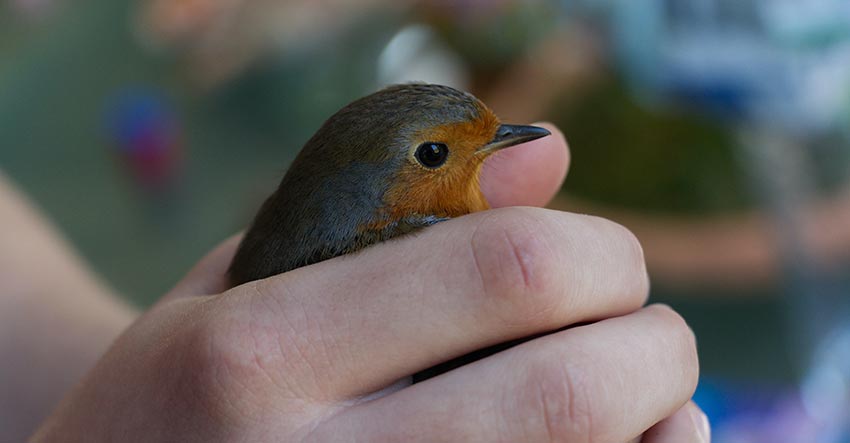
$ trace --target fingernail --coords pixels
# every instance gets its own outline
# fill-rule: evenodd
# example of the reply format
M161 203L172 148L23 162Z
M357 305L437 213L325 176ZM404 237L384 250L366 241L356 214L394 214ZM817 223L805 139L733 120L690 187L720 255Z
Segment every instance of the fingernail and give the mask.
M707 417L703 411L696 407L691 409L691 417L698 433L699 441L702 443L711 443L711 433L710 424Z

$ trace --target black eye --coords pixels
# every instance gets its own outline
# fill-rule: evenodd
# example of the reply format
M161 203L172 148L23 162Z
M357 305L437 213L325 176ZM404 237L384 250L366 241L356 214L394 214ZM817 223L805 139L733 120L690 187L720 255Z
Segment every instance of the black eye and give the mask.
M443 143L426 142L419 146L415 155L416 159L425 167L434 169L440 167L445 163L449 153L448 147Z

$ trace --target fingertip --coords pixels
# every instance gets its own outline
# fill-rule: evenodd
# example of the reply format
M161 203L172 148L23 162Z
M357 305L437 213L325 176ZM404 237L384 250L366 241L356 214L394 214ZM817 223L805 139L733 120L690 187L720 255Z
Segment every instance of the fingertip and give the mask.
M553 124L545 122L535 124L549 130L552 135L499 152L485 161L481 176L481 185L482 191L492 207L517 206L545 206L560 189L566 176L570 160L568 145L562 132Z
M657 424L648 430L640 441L643 443L710 443L711 439L711 432L709 422L704 412L691 400L675 413Z
M546 121L534 123L536 125L545 128L550 131L552 135L548 138L552 138L553 143L558 149L556 151L562 155L558 158L561 162L560 164L563 168L563 176L560 178L562 183L569 169L571 158L569 144L563 132L553 123Z

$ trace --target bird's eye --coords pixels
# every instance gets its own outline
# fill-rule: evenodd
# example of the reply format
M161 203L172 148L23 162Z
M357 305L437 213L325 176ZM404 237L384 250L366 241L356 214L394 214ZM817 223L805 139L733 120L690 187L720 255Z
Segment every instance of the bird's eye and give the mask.
M435 169L443 165L446 161L449 153L449 149L445 144L430 142L426 142L418 147L415 156L418 161L424 166L431 169Z

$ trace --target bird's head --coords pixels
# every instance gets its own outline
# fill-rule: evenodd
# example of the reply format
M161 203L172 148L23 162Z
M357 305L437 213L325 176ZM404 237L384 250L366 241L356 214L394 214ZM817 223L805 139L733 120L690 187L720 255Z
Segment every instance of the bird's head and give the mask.
M396 220L414 214L454 217L489 208L479 188L479 174L485 159L499 150L549 135L549 131L540 127L502 124L493 112L473 95L445 86L425 84L403 84L389 87L351 103L330 118L308 143L301 155L313 156L318 154L338 170L359 165L378 165L382 173L372 175L380 178L382 214L375 221ZM356 168L361 171L374 168Z
M421 84L407 84L389 87L351 103L329 118L306 144L290 167L277 190L264 204L242 242L229 270L232 283L237 284L262 278L364 248L370 245L429 225L439 220L483 210L489 207L479 187L479 173L486 158L502 149L549 135L547 129L502 124L492 111L472 95L444 86Z

